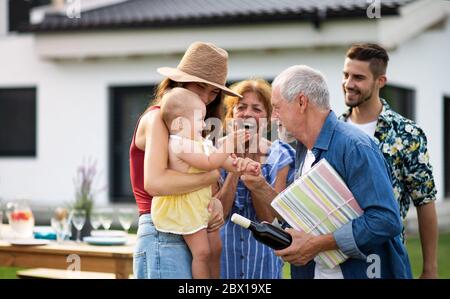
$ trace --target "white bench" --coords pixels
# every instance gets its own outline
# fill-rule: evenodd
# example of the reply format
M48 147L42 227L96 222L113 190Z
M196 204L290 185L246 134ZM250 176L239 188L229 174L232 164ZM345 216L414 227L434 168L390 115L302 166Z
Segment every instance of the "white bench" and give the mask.
M62 270L58 269L42 268L33 268L29 269L19 270L16 274L18 278L27 279L115 279L115 274L113 273L98 272L80 271Z

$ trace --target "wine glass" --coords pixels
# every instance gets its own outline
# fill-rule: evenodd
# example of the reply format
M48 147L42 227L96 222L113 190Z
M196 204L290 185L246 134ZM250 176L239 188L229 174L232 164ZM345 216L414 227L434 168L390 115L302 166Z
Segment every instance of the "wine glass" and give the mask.
M86 220L86 211L84 210L74 209L76 210L72 210L71 217L72 222L77 231L77 233L76 242L79 243L81 242L80 238L81 232Z
M4 206L2 198L0 196L0 227L3 222L3 214Z
M105 230L109 230L111 226L113 219L113 210L109 208L105 208L101 210L100 215L100 220L101 224Z
M120 208L119 211L119 221L122 227L127 234L128 234L128 230L130 229L132 223L135 218L135 210L131 208Z
M69 217L67 209L63 208L57 208L54 213L53 217L51 219L51 227L55 230L57 243L61 243L70 233L69 234L70 222Z
M101 222L101 213L97 210L92 210L90 217L90 219L91 225L94 230L98 230L102 223Z
M66 219L57 219L56 217L52 217L54 218L51 218L51 227L55 230L56 234L56 239L57 243L62 243L70 233L69 232L70 222Z
M0 240L2 237L2 233L1 229L2 231L3 217L3 207L2 200L0 197Z

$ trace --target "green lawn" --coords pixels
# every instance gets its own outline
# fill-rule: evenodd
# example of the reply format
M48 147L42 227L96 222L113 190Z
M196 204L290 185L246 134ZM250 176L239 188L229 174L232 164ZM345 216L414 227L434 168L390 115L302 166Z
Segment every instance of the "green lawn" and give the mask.
M439 239L438 256L439 278L450 278L450 232L445 234L441 234ZM420 275L422 268L422 259L420 243L419 238L415 236L408 237L407 247L412 267L414 277L416 278ZM20 268L8 267L0 267L0 279L11 278L16 278L15 272ZM285 264L283 271L283 278L290 278L290 270L288 264Z
M12 267L0 267L0 279L15 279L16 277L16 271L20 270L22 268Z
M445 234L441 234L439 238L438 253L438 266L439 278L450 278L450 232ZM422 256L420 243L420 239L416 236L409 236L407 239L407 247L410 260L414 277L414 278L418 278L420 276L422 269ZM283 271L283 278L290 278L290 268L288 264L285 264Z
M438 256L438 272L439 278L450 278L450 233L448 233L439 235ZM421 250L420 241L418 237L409 237L407 240L407 246L408 252L410 259L414 277L417 278L421 274L422 268L422 254Z

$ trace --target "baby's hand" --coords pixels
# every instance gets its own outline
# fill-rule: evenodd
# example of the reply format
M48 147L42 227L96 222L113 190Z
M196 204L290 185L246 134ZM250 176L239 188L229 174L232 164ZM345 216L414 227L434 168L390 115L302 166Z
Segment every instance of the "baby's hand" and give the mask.
M232 155L234 159L233 164L236 168L236 171L241 172L245 172L250 173L254 175L259 175L260 171L260 163L254 161L249 158L246 158L236 157L236 155Z

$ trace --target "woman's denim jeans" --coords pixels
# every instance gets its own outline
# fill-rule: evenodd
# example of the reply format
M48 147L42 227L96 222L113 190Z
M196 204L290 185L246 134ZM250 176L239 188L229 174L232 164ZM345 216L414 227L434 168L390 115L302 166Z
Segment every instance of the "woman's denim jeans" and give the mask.
M138 279L191 279L192 275L191 268L192 256L182 236L173 234L158 232L155 228L151 218L151 214L144 214L139 217L139 223L137 235L137 243L134 251L133 266L134 277Z

